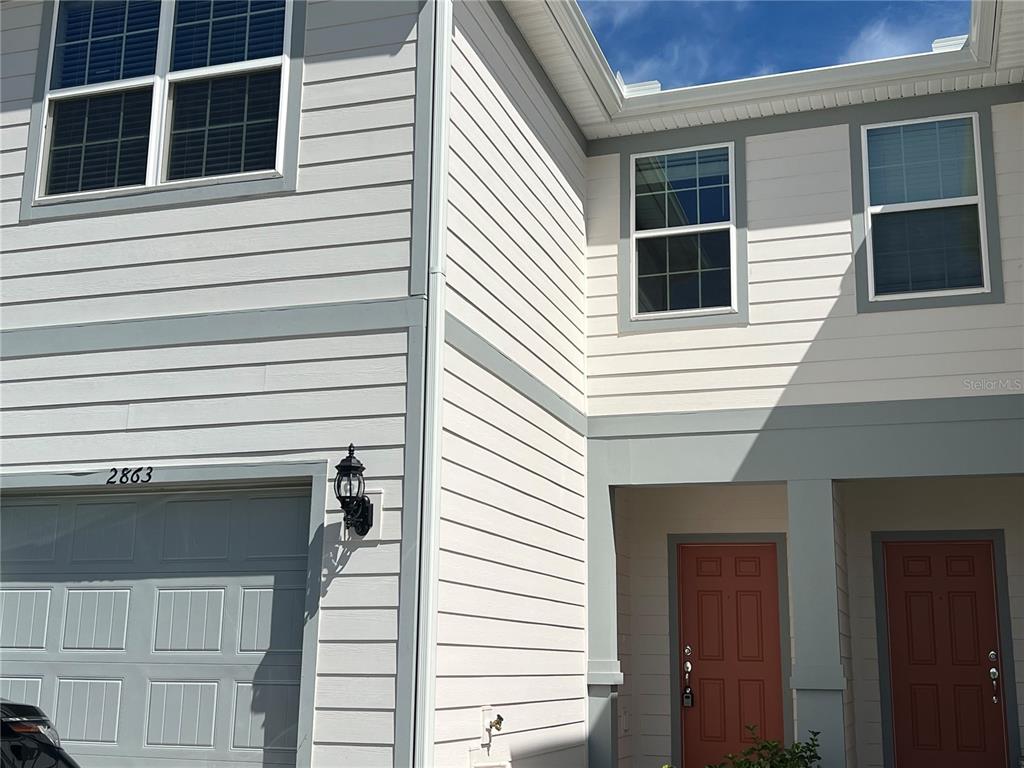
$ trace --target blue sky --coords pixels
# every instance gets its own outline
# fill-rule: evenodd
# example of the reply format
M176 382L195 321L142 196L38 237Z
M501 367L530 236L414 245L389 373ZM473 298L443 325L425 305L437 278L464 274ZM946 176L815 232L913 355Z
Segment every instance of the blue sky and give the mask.
M971 0L702 0L581 0L580 4L613 70L621 71L626 83L656 79L669 88L929 51L933 39L968 33Z

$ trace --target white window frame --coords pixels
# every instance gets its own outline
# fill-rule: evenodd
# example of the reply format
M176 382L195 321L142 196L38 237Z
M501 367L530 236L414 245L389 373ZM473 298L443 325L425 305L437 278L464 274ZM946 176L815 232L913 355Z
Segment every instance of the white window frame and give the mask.
M286 115L289 107L287 103L294 0L285 0L285 10L282 55L177 71L170 71L176 0L163 0L161 4L154 75L58 89L51 89L52 73L61 0L56 0L51 28L43 105L43 137L36 168L37 172L33 202L50 203L136 195L143 192L204 186L240 181L283 177L284 172ZM273 169L173 180L167 180L171 129L171 94L175 83L235 74L247 74L272 69L280 69L279 106L275 164ZM78 97L123 92L152 86L152 101L146 176L145 184L49 195L45 192L49 169L54 105L57 101Z
M862 162L867 264L868 300L872 302L896 301L914 299L990 293L991 289L982 166L978 113L972 112L865 125L861 129ZM894 213L919 210L929 210L964 205L977 205L983 280L982 287L960 288L892 294L876 295L873 259L872 217L876 214ZM937 122L964 118L971 118L975 159L977 195L963 197L877 205L870 205L870 178L867 136L869 130L890 127Z
M630 230L630 319L637 321L733 314L738 313L737 266L737 230L736 225L735 142L730 141L687 147L632 154L629 162L630 184L630 202L629 206ZM638 307L637 239L726 230L727 227L730 234L730 306L639 313ZM727 149L728 157L730 217L728 221L636 231L635 211L636 203L636 161L639 159L723 148Z

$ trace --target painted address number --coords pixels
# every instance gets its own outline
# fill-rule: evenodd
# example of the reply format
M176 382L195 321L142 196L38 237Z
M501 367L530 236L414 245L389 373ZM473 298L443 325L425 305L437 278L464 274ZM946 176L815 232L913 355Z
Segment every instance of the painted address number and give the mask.
M110 474L105 483L109 485L126 484L144 484L150 482L153 471L153 467L142 467L132 468L112 468L109 470Z

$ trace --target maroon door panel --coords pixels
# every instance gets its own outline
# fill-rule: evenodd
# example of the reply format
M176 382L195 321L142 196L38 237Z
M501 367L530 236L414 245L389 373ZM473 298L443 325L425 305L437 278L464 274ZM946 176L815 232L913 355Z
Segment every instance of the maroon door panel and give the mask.
M783 740L782 689L777 555L775 544L683 544L678 546L680 688L685 688L685 662L693 664L688 683L693 693L692 706L681 706L684 768L699 768L720 762L727 753L741 751L752 741L745 726L754 725L761 736Z
M986 541L889 542L884 545L895 768L1006 768L1007 749L1001 678L993 685L989 669L1002 670L999 640L992 544Z

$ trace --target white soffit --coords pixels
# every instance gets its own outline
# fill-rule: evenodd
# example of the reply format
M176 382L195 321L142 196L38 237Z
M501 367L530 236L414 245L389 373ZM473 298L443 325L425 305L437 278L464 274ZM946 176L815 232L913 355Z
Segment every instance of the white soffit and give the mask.
M877 61L863 62L648 93L632 93L616 79L575 0L507 0L506 7L588 140L858 104L913 96L1024 82L1024 3L1019 0L973 0L969 39L961 50L943 50Z

